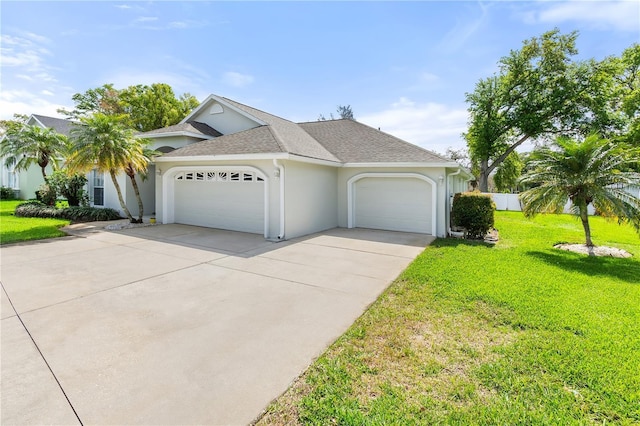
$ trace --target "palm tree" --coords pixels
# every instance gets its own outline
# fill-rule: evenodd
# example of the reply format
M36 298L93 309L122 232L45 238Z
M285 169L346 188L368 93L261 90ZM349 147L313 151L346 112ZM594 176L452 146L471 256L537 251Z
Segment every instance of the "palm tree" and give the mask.
M38 126L24 124L22 126L9 129L0 143L0 157L6 157L5 164L8 168L13 166L15 170L25 170L35 163L40 166L43 178L46 179L46 168L50 163L54 169L57 169L57 162L59 158L64 157L68 147L68 140L66 136L56 132L55 130Z
M143 210L143 204L139 189L135 175L139 173L144 181L146 178L146 172L153 156L157 154L157 152L146 148L149 143L149 139L137 139L138 144L132 148L132 154L124 169L125 174L129 177L137 200L139 212L137 222L142 224Z
M561 213L566 204L570 199L572 212L580 217L584 229L587 246L593 246L589 224L587 207L591 204L605 217L617 218L619 222L630 222L640 233L640 198L632 195L624 189L640 185L640 174L629 170L628 165L640 163L640 153L636 150L622 150L620 146L601 138L597 135L591 135L581 142L566 138L559 138L549 147L538 148L532 154L534 159L530 164L531 170L521 179L521 183L535 186L520 195L524 206L523 213L528 217L544 212Z
M148 163L148 159L143 155L143 150L139 141L134 135L133 130L126 128L122 123L122 117L97 113L89 117L81 118L81 125L71 130L71 154L68 159L67 165L71 170L87 172L92 169L96 169L101 172L107 172L110 176L117 193L122 209L132 224L138 222L132 216L125 203L117 178L118 173L130 170L143 170ZM140 222L142 213L142 207L136 183L134 184L140 207Z

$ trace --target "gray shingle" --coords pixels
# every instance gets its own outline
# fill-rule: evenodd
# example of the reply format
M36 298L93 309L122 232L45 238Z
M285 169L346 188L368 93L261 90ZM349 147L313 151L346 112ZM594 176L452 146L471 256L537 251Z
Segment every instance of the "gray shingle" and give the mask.
M77 123L70 120L51 117L33 114L31 115L46 127L54 130L59 133L69 137L71 130Z
M285 152L302 156L330 161L339 162L337 158L317 141L306 132L298 125L290 121L243 104L237 102L227 98L222 98L227 102L239 109L259 119L268 124L277 140Z
M402 162L450 163L451 161L432 152L353 120L342 119L334 120L300 123L299 126L343 162L348 163Z
M164 157L202 156L247 154L284 152L271 131L270 126L261 126L255 128L231 134L225 135L212 139L191 144L173 151L164 155Z

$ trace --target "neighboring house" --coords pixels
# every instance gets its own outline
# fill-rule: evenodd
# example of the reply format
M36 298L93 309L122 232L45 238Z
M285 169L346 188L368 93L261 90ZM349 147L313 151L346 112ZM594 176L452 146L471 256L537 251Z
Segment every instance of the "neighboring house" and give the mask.
M33 165L26 170L16 171L12 168L6 167L4 159L1 158L0 185L14 189L20 199L32 199L36 197L36 192L44 182L41 169L37 164ZM98 207L108 207L116 209L123 214L115 189L108 174L91 171L87 176L87 191L89 195L90 205ZM75 122L70 120L33 114L28 119L26 124L52 129L59 133L69 137ZM129 209L133 215L137 215L138 211L137 201L130 180L123 174L119 174L118 180ZM150 178L150 182L139 179L139 184L146 189L147 196L145 205L149 205L149 213L153 211L154 201L153 197L154 189L154 179ZM52 166L48 165L46 169L47 176L53 172ZM59 159L59 165L63 165L65 159Z
M180 223L262 234L267 239L288 239L336 227L355 227L414 232L445 236L449 230L450 194L466 190L471 174L457 163L395 137L352 120L337 120L295 123L226 98L211 95L179 124L139 135L153 140L153 147L165 153L155 159L155 210L158 220L164 223Z
M8 187L14 190L20 199L30 199L35 198L35 193L44 182L41 169L36 163L26 170L15 171L12 167L6 167L4 158L1 158L0 186ZM63 135L69 136L73 123L68 120L33 114L29 118L25 124L39 126L43 128L50 128ZM50 163L46 169L47 176L53 172L52 166Z

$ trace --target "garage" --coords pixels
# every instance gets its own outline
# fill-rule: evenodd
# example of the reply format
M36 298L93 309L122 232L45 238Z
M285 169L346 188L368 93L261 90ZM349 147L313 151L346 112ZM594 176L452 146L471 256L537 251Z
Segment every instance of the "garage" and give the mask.
M264 178L257 173L252 171L227 169L221 170L208 169L181 172L176 174L173 180L173 196L174 216L173 221L177 223L245 232L262 234L265 229L265 185Z
M416 174L406 175L381 176L376 174L366 174L350 181L351 195L352 200L351 227L356 227L418 233L433 234L435 213L432 186L432 182L425 177Z

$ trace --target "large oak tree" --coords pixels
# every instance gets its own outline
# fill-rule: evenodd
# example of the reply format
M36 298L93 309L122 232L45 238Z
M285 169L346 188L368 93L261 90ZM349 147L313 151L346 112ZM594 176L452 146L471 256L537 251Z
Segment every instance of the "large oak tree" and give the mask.
M470 117L468 130L465 136L472 159L480 166L478 179L480 190L487 191L489 175L515 150L527 140L552 139L560 135L579 137L587 135L594 131L606 136L625 131L629 123L628 117L620 114L620 97L629 91L622 90L623 84L615 84L614 79L624 73L637 74L637 69L627 64L633 60L627 59L622 65L612 57L600 63L595 61L573 61L573 56L577 54L576 43L577 33L561 34L557 29L525 41L520 50L513 50L499 61L499 72L478 82L473 93L466 94Z

